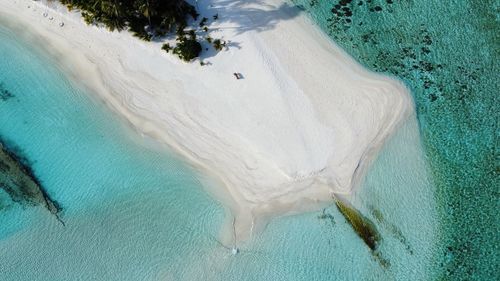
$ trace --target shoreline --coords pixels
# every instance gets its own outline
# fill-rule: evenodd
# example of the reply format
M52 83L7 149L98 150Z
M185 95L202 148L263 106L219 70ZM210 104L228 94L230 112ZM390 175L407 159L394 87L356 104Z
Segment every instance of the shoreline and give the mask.
M16 26L26 27L31 35L49 44L44 47L65 68L72 79L85 85L113 110L134 126L136 130L166 144L218 183L206 190L229 208L236 219L236 240L245 240L264 225L267 217L318 208L322 204L332 203L332 194L349 195L362 179L369 165L384 142L413 110L410 94L401 83L366 70L341 50L298 9L274 0L218 7L218 1L208 1L215 6L200 10L202 16L218 12L221 19L210 26L216 37L231 41L234 47L206 59L213 65L201 67L196 61L186 65L173 55L162 52L159 43L142 42L125 32L119 33L85 25L77 13L69 13L59 6L57 11L40 3L27 0L8 1L0 0L0 15ZM231 241L232 224L227 223L223 241ZM236 81L232 75L234 71L243 73L244 79ZM47 11L54 20L42 16ZM57 24L63 20L63 28Z

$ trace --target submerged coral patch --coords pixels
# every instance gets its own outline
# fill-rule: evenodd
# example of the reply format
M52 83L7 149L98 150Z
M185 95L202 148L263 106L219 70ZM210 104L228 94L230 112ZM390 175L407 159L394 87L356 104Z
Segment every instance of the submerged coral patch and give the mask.
M0 101L6 101L14 97L14 95L8 90L3 82L0 82Z
M63 222L59 216L61 208L57 202L52 199L45 190L29 165L26 157L20 155L19 150L12 149L7 146L5 141L0 140L0 187L10 198L12 202L28 206L41 206L49 210L62 224ZM5 205L7 203L2 202L1 205Z

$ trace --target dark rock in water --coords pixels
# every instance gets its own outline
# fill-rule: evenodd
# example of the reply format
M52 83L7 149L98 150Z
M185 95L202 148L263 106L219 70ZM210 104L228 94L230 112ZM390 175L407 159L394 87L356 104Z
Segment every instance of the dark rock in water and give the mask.
M382 239L374 223L369 219L362 214L357 210L350 204L337 198L334 198L337 206L340 212L346 219L350 224L359 237L361 238L370 249L374 258L382 267L387 269L390 265L389 260L385 259L382 255L378 249Z
M368 206L372 214L377 221L379 223L384 227L389 230L396 239L402 244L403 244L407 251L413 256L414 252L406 237L405 237L400 229L394 224L386 220L380 211L376 209L372 206Z
M4 83L0 83L0 101L7 101L9 99L14 97L14 96L11 92L6 89Z
M63 224L65 223L60 219L59 214L61 210L60 206L53 200L50 197L43 188L24 158L18 155L13 149L9 149L6 145L5 142L0 139L0 189L2 189L8 194L12 201L16 203L34 206L38 205L42 206L48 210Z
M322 220L326 220L330 222L332 226L336 226L334 225L336 224L334 216L331 214L326 212L326 209L323 209L323 213L318 216L318 219Z
M335 199L336 204L339 210L344 216L349 223L350 223L354 230L358 235L372 251L376 250L381 240L381 236L373 223L367 218L363 215L350 204L339 199Z

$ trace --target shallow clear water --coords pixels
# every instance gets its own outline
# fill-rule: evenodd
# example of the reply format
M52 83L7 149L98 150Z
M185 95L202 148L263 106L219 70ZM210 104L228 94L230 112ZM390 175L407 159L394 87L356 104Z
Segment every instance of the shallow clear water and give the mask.
M416 120L410 120L388 144L374 164L354 203L363 213L375 222L383 237L380 252L385 265L373 255L334 206L323 210L329 217L321 220L322 211L274 219L263 232L241 246L242 252L234 257L216 241L225 215L223 208L205 193L195 172L166 150L144 141L106 109L100 102L64 76L55 62L6 29L0 28L0 83L15 96L0 103L0 135L20 147L50 195L63 206L62 218L67 226L62 225L44 209L36 207L22 207L6 200L8 206L0 210L0 280L428 280L434 276L429 269L434 262L437 218L433 199L434 193L419 140Z
M386 267L382 266L356 234L335 206L325 209L325 213L332 215L331 218L320 219L321 212L293 216L274 220L260 236L251 243L249 251L238 257L238 261L232 263L230 273L224 273L222 280L237 280L235 276L246 276L241 280L428 280L433 278L433 273L428 269L432 267L435 238L436 215L432 199L432 185L428 180L427 170L419 141L416 120L407 123L388 144L373 166L354 203L362 212L375 222L383 238L380 249L381 256L391 264ZM373 214L375 209L381 215L383 222L378 222Z
M436 254L438 259L433 269L441 272L440 278L447 280L495 280L499 277L500 259L498 247L500 243L498 210L500 206L498 188L500 184L498 173L498 147L500 116L498 112L500 80L498 76L500 69L499 51L500 13L500 0L454 0L450 1L430 0L361 0L349 1L293 0L309 12L314 21L351 55L371 69L399 77L409 86L416 101L419 125L436 188L436 201L440 216L440 248Z
M15 97L0 102L0 135L22 149L23 153L32 163L33 169L49 193L63 208L62 218L66 223L65 228L43 208L21 207L11 202L0 213L0 280L146 280L165 270L180 273L186 268L185 258L201 249L208 249L218 247L212 236L217 236L223 219L223 209L204 192L194 172L180 161L154 145L143 145L134 134L102 106L65 78L55 64L4 29L0 29L0 81Z

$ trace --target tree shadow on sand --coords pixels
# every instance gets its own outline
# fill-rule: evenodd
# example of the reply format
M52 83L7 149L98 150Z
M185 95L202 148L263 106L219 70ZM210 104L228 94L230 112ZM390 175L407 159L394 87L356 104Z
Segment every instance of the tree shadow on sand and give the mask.
M208 24L210 32L233 30L235 35L240 35L247 32L260 32L274 29L279 22L290 20L297 17L304 9L303 7L284 3L273 5L260 0L249 1L241 0L223 0L219 1L198 1L197 8L200 13L205 16L211 17ZM242 44L231 38L222 38L227 43L224 47L225 50L242 48ZM216 51L204 44L203 49L204 50L200 57L201 60L207 59L216 55ZM210 27L214 22L219 27ZM217 20L211 20L216 14Z
M250 31L255 31L259 32L273 29L279 22L293 19L298 16L303 8L300 6L291 5L287 3L282 3L278 6L269 4L259 0L251 1L240 0L236 1L232 0L224 0L220 1L216 1L212 7L200 7L200 10L204 13L209 13L215 10L219 13L217 22L229 27L220 28L223 29L227 29L231 28L235 29L237 35ZM209 8L205 10L204 8Z

